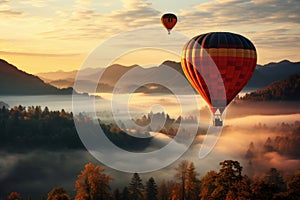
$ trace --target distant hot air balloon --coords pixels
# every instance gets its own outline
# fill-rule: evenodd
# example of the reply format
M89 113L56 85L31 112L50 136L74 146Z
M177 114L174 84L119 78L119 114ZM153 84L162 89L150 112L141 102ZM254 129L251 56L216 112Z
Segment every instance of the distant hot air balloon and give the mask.
M170 34L170 32L174 26L175 26L177 22L177 18L176 15L175 15L171 13L168 13L164 14L161 18L161 22L166 29L168 30L168 34Z
M214 115L214 126L222 126L223 122L221 116L226 107L242 89L247 83L251 77L256 67L257 56L255 47L250 40L240 35L228 32L211 32L194 37L184 46L181 59L181 64L185 75L191 84L209 105L211 110Z

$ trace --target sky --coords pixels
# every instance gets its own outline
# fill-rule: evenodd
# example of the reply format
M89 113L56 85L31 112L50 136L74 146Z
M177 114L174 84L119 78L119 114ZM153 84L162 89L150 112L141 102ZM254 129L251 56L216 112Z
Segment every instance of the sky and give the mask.
M61 70L68 71L79 69L91 52L106 41L113 41L112 37L118 36L123 39L113 46L117 50L125 47L123 43L139 44L143 52L143 47L150 47L143 43L150 43L158 38L172 37L167 35L160 22L161 15L167 12L171 12L177 15L179 21L172 32L183 35L187 38L191 38L197 35L214 31L227 31L240 34L248 38L253 42L257 49L259 64L266 64L270 62L278 62L285 59L296 62L300 60L299 50L300 46L300 12L300 5L299 0L193 0L186 1L176 0L57 0L0 0L0 57L15 65L20 69L30 73L44 72ZM134 56L131 51L130 59L122 58L114 58L124 64L128 65L135 64L143 64L143 53L139 52ZM143 37L136 35L132 39L125 32L146 28L152 27L152 31L145 38L145 31ZM160 62L164 59L176 59L176 57L162 56L161 51L152 51L151 56L152 62ZM162 32L153 33L157 29L162 30Z

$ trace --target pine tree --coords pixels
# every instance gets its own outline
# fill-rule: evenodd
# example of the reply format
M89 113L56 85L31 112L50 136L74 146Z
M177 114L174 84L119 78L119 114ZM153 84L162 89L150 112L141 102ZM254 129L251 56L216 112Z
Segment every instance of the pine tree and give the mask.
M281 175L276 168L271 168L269 172L265 175L264 180L266 183L270 184L273 188L274 192L282 192L286 191L285 183Z
M158 193L157 186L153 177L152 177L147 181L146 186L146 200L156 200L158 199L157 196Z
M143 194L144 188L144 186L143 186L141 178L140 178L138 173L134 173L130 183L129 188L130 199L133 200L143 200L144 198Z
M114 200L121 200L121 195L119 189L116 189L114 192Z
M287 187L288 191L287 191L289 199L296 200L296 199L300 199L300 170L298 171L297 171L293 177L287 182Z
M123 191L122 192L122 200L130 200L130 196L129 192L128 187L124 187Z
M226 199L227 194L231 189L232 191L235 184L243 179L242 174L241 176L242 168L239 162L230 160L226 160L220 163L221 167L221 168L217 176L215 183L216 187L212 193L212 197L215 199Z

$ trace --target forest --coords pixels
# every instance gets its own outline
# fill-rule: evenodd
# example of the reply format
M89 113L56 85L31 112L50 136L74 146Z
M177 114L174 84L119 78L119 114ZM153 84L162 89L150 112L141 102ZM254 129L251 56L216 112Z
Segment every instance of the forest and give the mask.
M269 86L262 89L257 90L257 91L246 94L245 96L241 98L241 100L260 101L279 101L277 100L286 101L299 101L300 99L300 73L296 73L296 74L289 76L287 79L271 83Z
M243 168L238 161L230 160L225 160L219 163L220 167L219 171L212 170L208 172L200 180L199 174L195 169L194 163L183 160L178 165L173 171L174 179L170 180L164 180L156 184L155 177L151 177L144 182L140 174L136 173L132 174L132 178L128 184L122 188L117 188L113 190L110 185L112 181L121 177L113 177L109 174L105 173L105 169L101 166L94 165L93 163L87 163L82 171L78 175L74 186L76 194L72 198L63 187L58 186L51 189L48 194L41 198L41 200L111 200L209 200L213 199L222 200L234 200L238 199L243 200L298 200L300 197L300 169L285 180L281 174L276 168L272 168L263 175L256 179L252 179L242 173ZM12 200L31 199L30 195L25 197L16 191L14 191L6 195L6 200Z
M49 192L39 199L56 200L67 200L72 199L81 200L184 200L229 199L246 199L265 200L272 199L300 199L300 169L285 177L277 168L271 168L259 177L246 176L243 172L243 168L237 160L225 160L221 162L219 171L210 170L205 175L196 170L194 163L184 160L169 173L173 173L173 179L158 181L159 177L152 177L142 180L144 176L134 172L128 184L118 188L113 188L113 182L120 178L107 173L101 164L87 163L78 174L77 179L74 183L74 191L67 191L57 183L57 187L49 188ZM25 152L37 149L44 149L54 151L61 149L75 150L84 148L76 132L72 113L62 111L50 111L46 106L43 110L40 106L30 107L16 106L10 109L3 107L0 111L0 150L7 152ZM275 151L281 154L299 158L298 148L300 143L299 134L300 121L297 121L293 124L280 124L276 127L267 127L263 124L258 124L254 129L269 129L274 132L283 134L268 138L259 151L255 143L251 142L245 156L254 166L256 157L261 153ZM101 127L109 139L122 148L135 151L143 150L152 138L136 138L126 134L122 129L113 124L105 124L99 121ZM172 137L176 132L176 126L171 125L184 120L192 122L197 119L180 117L173 119L165 113L149 114L134 120L138 124L143 125L148 124L152 114L166 120L166 125L160 132ZM12 191L7 194L1 194L0 199L15 200L32 199L30 195L24 196L17 191ZM74 119L84 123L93 123L87 116L81 114Z
M50 111L47 106L43 109L39 106L34 106L24 107L20 105L9 109L3 106L0 110L0 149L14 152L38 149L54 150L71 149L85 149L77 133L73 118L73 114L66 112L62 109L61 111ZM139 138L129 135L114 123L107 124L98 120L99 124L106 135L114 144L126 150L137 151L143 150L148 145L152 138ZM178 124L182 121L189 122L194 122L198 119L191 117L183 118L179 116L176 120L170 117L169 115L162 112L163 113L150 113L137 119L131 119L139 125L144 126L150 123L152 115L154 115L165 122L165 125L158 131L171 137L175 136L177 131L176 124ZM87 123L91 126L98 126L86 115L81 113L74 118L81 123ZM150 126L146 131L151 131ZM204 130L199 129L199 134ZM142 134L148 134L143 132Z

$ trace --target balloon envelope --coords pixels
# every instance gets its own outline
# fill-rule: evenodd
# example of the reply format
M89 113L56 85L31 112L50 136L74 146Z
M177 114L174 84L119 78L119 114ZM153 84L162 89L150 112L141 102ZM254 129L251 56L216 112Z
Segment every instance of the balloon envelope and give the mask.
M164 14L161 18L161 22L166 29L167 29L169 34L170 34L170 32L174 26L175 26L177 22L177 19L176 15L175 15L171 13L168 13Z
M247 83L251 77L256 67L257 56L255 47L250 40L240 35L228 32L211 32L194 37L185 45L182 52L181 63L185 75L191 84L210 106L212 112L215 113L218 109L222 113L226 107L243 88ZM215 72L213 68L217 69Z

